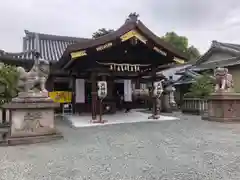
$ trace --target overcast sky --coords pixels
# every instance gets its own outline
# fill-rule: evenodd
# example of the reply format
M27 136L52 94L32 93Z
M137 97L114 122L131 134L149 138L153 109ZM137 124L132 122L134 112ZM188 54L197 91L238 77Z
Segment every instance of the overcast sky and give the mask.
M110 28L115 29L121 26L130 12L137 12L140 16L140 20L156 34L160 36L164 35L167 31L174 31L180 35L188 37L189 43L197 47L202 53L207 50L212 40L216 40L224 42L235 43L240 43L240 0L118 0L51 0L0 0L0 48L9 51L21 51L22 45L22 39L25 29L31 31L51 34L81 37L91 37L93 32L100 28Z

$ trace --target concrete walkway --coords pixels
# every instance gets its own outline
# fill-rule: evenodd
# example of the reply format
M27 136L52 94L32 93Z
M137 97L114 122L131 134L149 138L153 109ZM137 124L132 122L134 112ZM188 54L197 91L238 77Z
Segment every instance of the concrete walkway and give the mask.
M140 122L158 122L172 120L179 120L179 118L170 116L165 116L161 115L159 119L155 120L156 119L149 119L147 118L151 115L149 114L144 113L137 111L139 110L133 110L127 113L122 112L118 112L115 114L107 115L103 115L103 120L107 120L107 122L103 124L96 123L92 123L91 120L92 118L90 114L84 115L76 115L66 116L66 118L65 119L69 121L73 127L82 127L101 126L115 124L135 123ZM99 116L96 118L99 119Z

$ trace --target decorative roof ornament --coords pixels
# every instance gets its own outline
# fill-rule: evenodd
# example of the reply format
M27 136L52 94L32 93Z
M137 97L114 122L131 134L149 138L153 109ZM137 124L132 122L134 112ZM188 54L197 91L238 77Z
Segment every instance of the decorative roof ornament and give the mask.
M214 40L213 39L212 44L211 46L216 48L217 47L221 46L220 45L218 41Z
M4 50L0 50L0 56L4 55L5 53L5 51Z
M130 13L128 17L125 22L125 23L130 22L137 22L138 20L139 14L138 14L135 12L131 13Z

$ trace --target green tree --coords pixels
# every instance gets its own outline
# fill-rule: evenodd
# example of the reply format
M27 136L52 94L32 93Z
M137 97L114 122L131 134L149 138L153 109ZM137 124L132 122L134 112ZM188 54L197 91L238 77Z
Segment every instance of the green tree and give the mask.
M188 39L188 38L184 36L180 36L174 32L168 32L162 37L161 37L163 40L171 44L177 49L187 54L189 60L193 60L197 59L200 55L198 49L193 46L190 46L189 48Z
M100 29L94 33L93 32L92 38L94 38L95 39L110 33L114 31L113 29L108 29L102 28Z
M201 56L199 51L198 50L198 49L193 46L191 46L187 49L187 53L190 60L195 60L199 58Z
M188 40L187 38L183 36L179 36L174 32L168 32L161 38L165 41L168 42L174 46L174 47L183 52L186 52L188 47Z
M190 97L203 98L207 97L213 92L214 88L214 80L206 73L199 77L198 77L194 83L192 83L188 93L185 94L185 97Z
M13 66L3 64L0 68L0 105L6 102L8 102L14 97L17 95L17 87L18 79L19 75L15 67Z

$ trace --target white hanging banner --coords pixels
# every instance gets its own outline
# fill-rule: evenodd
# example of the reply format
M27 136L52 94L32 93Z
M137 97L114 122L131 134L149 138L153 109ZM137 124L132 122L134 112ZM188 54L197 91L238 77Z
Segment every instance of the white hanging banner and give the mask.
M75 94L76 94L75 98L75 102L78 103L85 103L85 80L83 79L76 79L75 86Z
M124 80L124 101L127 102L132 102L132 85L131 80Z

